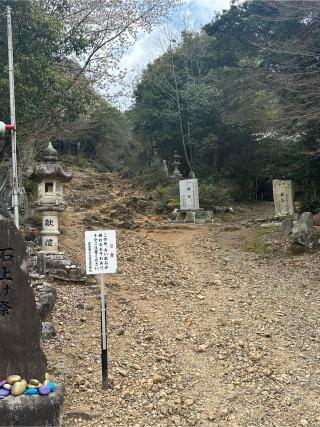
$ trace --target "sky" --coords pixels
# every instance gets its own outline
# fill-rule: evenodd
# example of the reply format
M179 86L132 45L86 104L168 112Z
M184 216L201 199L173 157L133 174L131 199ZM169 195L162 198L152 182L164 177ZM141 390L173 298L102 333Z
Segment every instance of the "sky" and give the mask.
M148 63L152 62L164 52L167 46L163 25L155 28L152 32L148 33L141 32L138 36L136 43L124 54L120 62L120 69L126 73L125 83L128 88L132 88L144 69ZM184 4L180 6L173 13L167 25L171 26L179 33L185 26L185 21L188 28L198 28L211 21L216 13L224 9L228 9L230 5L230 0L186 0ZM115 103L123 110L129 108L132 103L130 96L122 96L117 98ZM117 88L113 89L116 93Z

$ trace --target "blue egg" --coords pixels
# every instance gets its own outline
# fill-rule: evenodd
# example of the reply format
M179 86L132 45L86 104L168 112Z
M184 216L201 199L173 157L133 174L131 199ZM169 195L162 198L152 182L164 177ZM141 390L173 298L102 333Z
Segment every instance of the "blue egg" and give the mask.
M53 392L54 391L56 387L55 383L51 383L51 381L48 385L50 389L50 392Z
M33 395L38 394L38 389L36 388L31 388L27 389L25 393L29 395Z

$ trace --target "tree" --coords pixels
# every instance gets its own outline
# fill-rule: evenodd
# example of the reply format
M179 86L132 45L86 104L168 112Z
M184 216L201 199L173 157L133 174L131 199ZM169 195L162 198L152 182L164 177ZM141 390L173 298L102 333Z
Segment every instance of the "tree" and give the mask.
M62 1L42 0L43 10L63 23L65 37L60 42L63 57L66 52L79 64L75 74L75 79L86 73L86 76L98 81L104 80L107 84L115 78L115 68L126 49L134 44L139 33L143 31L149 31L166 17L173 8L179 4L181 0L66 0ZM117 69L117 76L121 77Z
M227 58L232 61L232 66L241 68L251 75L251 80L257 85L275 93L279 101L277 120L272 121L274 125L283 130L287 128L290 132L300 132L312 128L319 128L319 100L317 95L319 84L318 76L320 63L319 54L320 43L319 38L320 5L318 1L309 0L298 1L292 0L281 1L277 0L251 0L241 4L234 3L230 10L222 13L218 18L205 27L207 33L215 37L222 51L225 52L225 45L232 46L232 52L227 51ZM248 62L248 58L255 60L255 66Z

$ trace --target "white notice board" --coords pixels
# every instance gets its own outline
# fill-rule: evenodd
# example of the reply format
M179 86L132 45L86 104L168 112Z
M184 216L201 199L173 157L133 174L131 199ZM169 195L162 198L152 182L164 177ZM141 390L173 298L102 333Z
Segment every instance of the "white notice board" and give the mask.
M86 274L95 274L116 273L117 269L116 233L116 230L101 230L97 231L85 231L85 236L86 269Z

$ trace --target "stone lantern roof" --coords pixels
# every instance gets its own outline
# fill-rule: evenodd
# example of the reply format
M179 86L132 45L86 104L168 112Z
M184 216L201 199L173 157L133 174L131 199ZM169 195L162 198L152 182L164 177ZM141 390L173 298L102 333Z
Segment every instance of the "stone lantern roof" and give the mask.
M38 163L34 168L32 173L30 177L32 180L39 181L42 179L58 179L63 182L69 182L73 178L73 174L68 172L64 170L63 166L58 162L58 152L53 146L51 142L49 142L48 146L43 152L43 161Z

